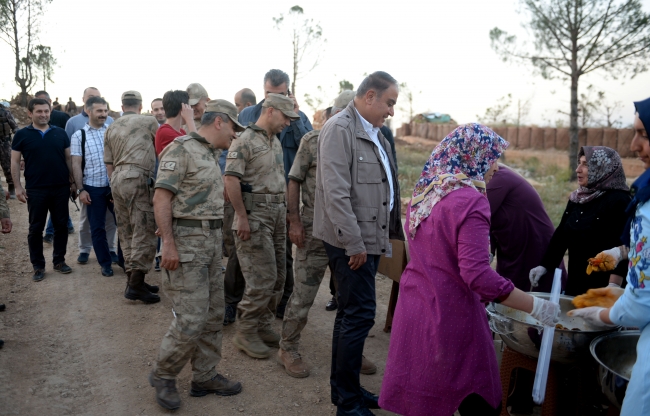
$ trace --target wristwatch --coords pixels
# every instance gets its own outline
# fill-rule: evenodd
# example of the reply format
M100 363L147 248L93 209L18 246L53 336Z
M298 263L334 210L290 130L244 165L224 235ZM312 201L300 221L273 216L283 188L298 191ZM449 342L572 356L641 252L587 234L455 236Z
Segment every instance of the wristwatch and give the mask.
M81 188L77 190L77 195L79 196L81 192L86 191L82 188Z

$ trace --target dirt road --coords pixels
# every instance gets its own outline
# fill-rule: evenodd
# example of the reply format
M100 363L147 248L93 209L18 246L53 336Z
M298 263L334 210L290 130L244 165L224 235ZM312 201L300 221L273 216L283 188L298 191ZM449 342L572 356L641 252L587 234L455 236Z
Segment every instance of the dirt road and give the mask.
M124 299L125 274L117 267L114 277L102 277L94 254L87 265L77 265L77 235L70 235L66 259L74 272L68 275L60 275L51 270L51 246L45 246L46 278L37 284L32 281L27 244L27 207L16 200L9 201L14 229L10 235L0 235L0 303L7 304L7 310L0 313L0 338L6 341L0 353L0 415L149 415L170 413L159 407L155 401L153 388L148 385L147 378L157 354L160 342L172 319L170 301L163 295L160 303L151 306ZM195 399L188 395L191 373L187 365L176 382L183 401L177 415L332 415L336 409L330 402L329 374L331 337L334 313L325 311L325 305L330 296L326 276L310 314L310 320L302 335L301 353L313 367L310 377L298 380L287 376L274 357L264 360L252 359L235 349L230 341L235 331L232 325L224 329L222 360L217 370L228 377L242 382L244 389L240 395L225 398L212 395ZM383 276L377 275L377 320L366 343L365 355L379 365L378 374L362 377L361 382L370 391L379 393L390 335L383 332L391 281ZM71 214L76 225L78 214L71 203ZM153 281L160 281L160 274L152 271ZM276 331L280 331L281 321L275 320ZM376 415L389 415L384 411L375 411Z

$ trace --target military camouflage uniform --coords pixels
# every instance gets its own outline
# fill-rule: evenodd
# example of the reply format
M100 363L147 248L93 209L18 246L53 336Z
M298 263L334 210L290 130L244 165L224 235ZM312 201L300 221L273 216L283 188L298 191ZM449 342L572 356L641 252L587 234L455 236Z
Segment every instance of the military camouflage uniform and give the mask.
M297 248L294 264L294 290L289 300L283 321L280 347L285 351L298 350L300 333L307 323L308 314L316 296L326 268L328 263L328 258L322 240L312 236L312 230L316 180L316 172L319 130L315 130L306 134L302 139L293 164L288 176L290 179L301 183L301 198L302 204L300 217L305 231L305 242L303 248Z
M248 218L251 234L250 240L243 241L237 235L239 217L235 216L232 227L237 253L246 284L244 295L238 306L238 331L243 334L256 334L258 330L270 330L277 306L282 295L286 273L285 247L286 231L286 211L283 154L281 144L275 135L269 139L265 131L252 123L239 137L233 141L228 153L225 174L238 177L242 184L251 186L252 199L253 203Z
M0 219L10 218L10 212L9 207L5 198L5 193L3 188L1 184L0 185Z
M217 161L221 150L216 150L201 136L193 132L188 135L177 138L161 152L156 187L168 190L175 194L172 200L173 233L181 264L175 271L163 270L163 289L172 302L175 317L161 345L155 370L155 376L166 379L175 379L187 361L191 359L194 381L201 383L211 379L217 374L216 368L221 358L221 352L224 306L223 282L221 266L222 256L223 182Z
M0 163L6 180L11 189L14 185L11 173L11 135L16 131L18 127L10 111L4 108L0 108Z
M123 116L113 122L105 133L104 163L114 165L114 171L111 178L111 188L114 201L114 209L118 226L118 234L125 261L126 271L139 270L146 274L150 269L156 253L157 244L153 208L153 182L155 162L154 138L159 124L154 117L127 112Z

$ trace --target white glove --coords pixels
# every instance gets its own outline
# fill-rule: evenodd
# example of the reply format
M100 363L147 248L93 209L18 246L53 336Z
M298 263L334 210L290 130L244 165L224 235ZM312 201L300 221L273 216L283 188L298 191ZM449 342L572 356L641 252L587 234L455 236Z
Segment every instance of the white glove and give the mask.
M606 308L593 306L579 309L575 309L568 312L567 315L573 317L579 317L592 326L598 328L612 328L618 326L616 325L605 324L600 317L600 312Z
M545 275L547 271L543 266L538 266L530 270L529 275L529 279L531 283L532 287L537 287L538 283L541 278L541 277Z
M554 326L559 320L560 308L559 304L552 302L533 296L534 305L531 314L532 317L539 321L546 326Z
M620 287L620 285L612 282L613 283L609 283L607 287L621 288Z

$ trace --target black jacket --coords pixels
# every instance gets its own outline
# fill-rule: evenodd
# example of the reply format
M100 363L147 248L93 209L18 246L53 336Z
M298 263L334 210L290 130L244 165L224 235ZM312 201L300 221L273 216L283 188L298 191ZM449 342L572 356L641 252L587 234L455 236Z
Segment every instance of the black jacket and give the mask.
M71 118L70 117L67 113L55 110L53 110L50 115L50 125L65 129L67 121Z

